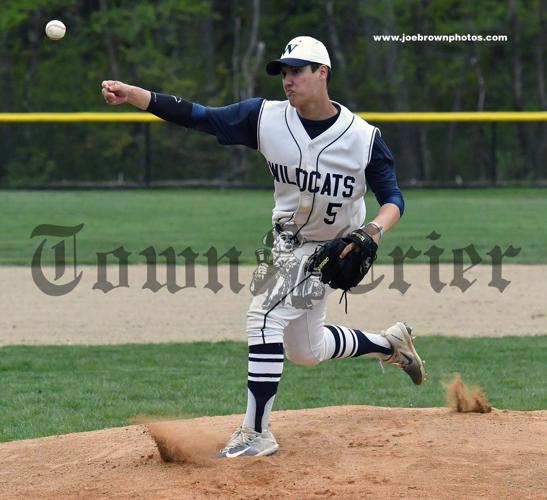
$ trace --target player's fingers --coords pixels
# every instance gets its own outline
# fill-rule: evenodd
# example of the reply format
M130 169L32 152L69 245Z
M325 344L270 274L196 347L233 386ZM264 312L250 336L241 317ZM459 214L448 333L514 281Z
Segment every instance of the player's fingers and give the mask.
M119 93L122 89L122 85L121 82L109 80L103 82L103 88L104 88L108 91L115 94Z
M106 88L109 89L115 82L116 81L108 80L106 80L101 83L102 88Z
M346 257L356 246L354 243L350 243L345 247L340 255L341 260L342 259Z
M109 93L106 89L102 89L102 94L107 104L115 104L116 102L116 95L110 92Z

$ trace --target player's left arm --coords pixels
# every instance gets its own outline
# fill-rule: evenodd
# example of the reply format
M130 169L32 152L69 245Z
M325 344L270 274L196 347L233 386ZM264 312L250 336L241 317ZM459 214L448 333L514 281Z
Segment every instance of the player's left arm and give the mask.
M375 217L360 229L370 235L374 241L378 244L383 234L391 229L400 219L404 211L404 200L398 184L395 172L393 155L383 140L380 134L376 132L371 155L371 159L365 171L367 183L375 195L380 207ZM344 258L347 254L355 249L356 245L353 243L345 247L341 254L341 258Z

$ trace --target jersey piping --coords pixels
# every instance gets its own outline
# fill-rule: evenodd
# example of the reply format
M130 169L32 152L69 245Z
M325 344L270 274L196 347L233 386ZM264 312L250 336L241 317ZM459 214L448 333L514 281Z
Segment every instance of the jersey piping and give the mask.
M319 159L321 154L329 147L341 138L351 127L354 122L355 116L353 116L351 122L341 134L328 144L324 147L320 151L317 156L316 161L316 166L315 171L318 172L319 170ZM313 212L315 201L316 194L314 191L312 201L312 206L307 219L305 223L297 230L295 236L307 225L310 219ZM288 127L288 122L287 125ZM291 134L292 136L292 131Z

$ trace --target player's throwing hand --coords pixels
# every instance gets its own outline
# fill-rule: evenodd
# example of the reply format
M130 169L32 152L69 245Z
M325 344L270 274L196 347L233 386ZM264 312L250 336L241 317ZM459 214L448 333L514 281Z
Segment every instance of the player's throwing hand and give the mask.
M112 105L119 105L128 102L128 99L130 86L122 82L109 80L107 80L102 82L102 94L107 104Z

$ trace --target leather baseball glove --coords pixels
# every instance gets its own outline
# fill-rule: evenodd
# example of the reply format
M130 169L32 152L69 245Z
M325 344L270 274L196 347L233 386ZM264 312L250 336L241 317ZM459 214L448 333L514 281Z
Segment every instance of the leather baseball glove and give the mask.
M321 246L309 257L305 268L307 272L319 272L321 281L335 289L340 289L347 291L360 283L371 267L377 255L377 245L369 234L359 228L344 237L332 240ZM351 243L355 243L357 248L354 249L341 260L340 255L346 246Z

